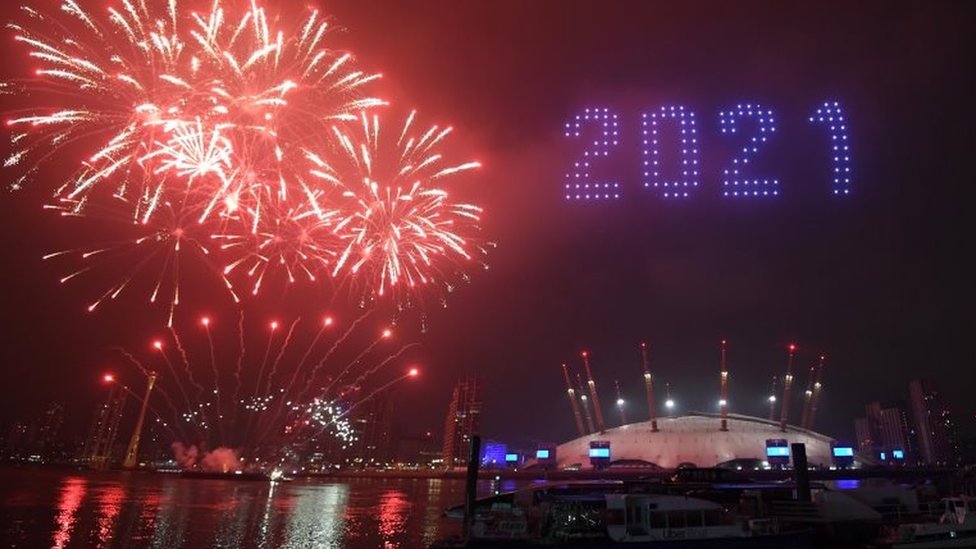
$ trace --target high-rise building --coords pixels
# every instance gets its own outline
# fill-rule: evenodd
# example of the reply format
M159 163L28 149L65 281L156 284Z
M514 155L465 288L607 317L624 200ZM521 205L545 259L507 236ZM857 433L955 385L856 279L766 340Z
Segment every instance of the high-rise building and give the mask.
M9 459L36 462L49 462L64 456L58 456L57 451L59 447L57 438L63 419L63 407L57 403L52 403L40 414L27 421L18 421L13 424L7 436L3 454Z
M868 417L861 417L855 418L854 423L859 453L863 455L874 455L877 442Z
M960 438L960 465L976 465L976 437L968 436L970 437Z
M396 459L402 463L428 466L442 459L442 448L431 429L420 432L398 433L396 448Z
M930 465L948 465L955 464L959 455L956 438L956 431L952 416L940 393L928 379L917 379L910 382L909 389L911 404L916 426L919 444L919 454L923 463Z
M387 392L370 399L354 419L358 436L351 453L359 459L364 467L374 467L384 465L392 459L391 449L393 425L393 402L391 393Z
M912 426L911 416L903 400L884 403L875 402L869 405L868 413L879 434L880 450L888 455L899 450L903 451L902 460L915 461L915 453L914 430Z
M896 461L904 463L913 463L917 461L915 434L912 420L907 406L901 401L873 402L865 406L866 417L855 419L855 430L858 441L858 449L863 454L889 461Z
M449 468L460 467L465 465L469 456L472 436L479 432L482 403L481 396L481 388L482 382L479 378L472 376L461 378L454 389L445 422L443 449L444 467Z
M55 450L58 445L58 438L64 419L64 409L62 405L58 403L51 403L43 413L39 419L37 431L37 439L35 443L35 451L39 454L46 460L51 460L54 458Z
M25 458L27 454L25 448L27 441L31 436L31 427L27 422L21 421L15 421L11 426L6 436L4 456L6 459L21 460Z

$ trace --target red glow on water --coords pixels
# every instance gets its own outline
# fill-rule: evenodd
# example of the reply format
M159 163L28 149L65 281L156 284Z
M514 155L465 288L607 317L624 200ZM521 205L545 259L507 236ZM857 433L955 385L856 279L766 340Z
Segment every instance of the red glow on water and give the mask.
M86 480L75 477L69 477L65 482L61 489L58 507L58 514L55 520L58 527L53 536L53 543L52 548L60 549L66 547L70 542L72 532L77 521L76 513L80 507L86 491Z
M379 513L377 517L379 522L378 530L388 545L392 537L402 533L406 523L406 517L411 507L405 493L396 490L392 490L383 494L380 500Z
M117 485L113 485L104 489L104 492L98 495L99 505L98 530L100 539L105 540L113 539L116 520L120 513L122 505L125 499L125 492L121 486Z

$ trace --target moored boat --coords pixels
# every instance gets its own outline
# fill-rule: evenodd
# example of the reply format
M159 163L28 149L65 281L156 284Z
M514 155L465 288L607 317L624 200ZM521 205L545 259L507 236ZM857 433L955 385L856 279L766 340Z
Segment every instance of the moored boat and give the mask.
M878 546L887 549L935 549L976 548L976 498L968 497L949 497L941 499L928 521L914 521L899 524L889 530L878 542Z
M758 519L742 516L716 502L690 496L662 493L652 484L616 482L548 483L477 500L466 542L452 545L468 547L567 545L599 548L627 545L642 547L699 549L712 548L813 548L813 533L810 529L782 531L775 519ZM448 510L445 516L463 519L465 510L460 506ZM445 542L434 547L453 546Z

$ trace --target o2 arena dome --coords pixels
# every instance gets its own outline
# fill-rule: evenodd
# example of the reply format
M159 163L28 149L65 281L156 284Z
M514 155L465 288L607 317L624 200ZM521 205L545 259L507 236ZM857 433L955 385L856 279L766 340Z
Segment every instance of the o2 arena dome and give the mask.
M632 423L583 436L556 446L554 454L557 469L578 467L591 468L591 442L609 449L603 453L610 463L631 463L670 469L683 465L702 467L712 467L740 460L768 461L767 446L772 445L787 449L791 443L804 443L809 466L829 466L832 462L832 446L835 440L828 436L794 426L787 426L784 433L778 422L745 415L727 414L727 430L722 431L720 414L692 413L687 415L656 418L657 430L653 430L651 421Z

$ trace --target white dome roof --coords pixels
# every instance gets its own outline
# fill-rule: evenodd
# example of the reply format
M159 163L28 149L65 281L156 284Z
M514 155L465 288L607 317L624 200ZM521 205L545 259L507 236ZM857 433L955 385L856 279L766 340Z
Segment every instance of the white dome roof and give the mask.
M809 465L828 465L832 464L831 449L834 439L818 433L789 425L785 433L780 430L778 422L744 415L728 414L727 431L720 431L720 416L716 414L693 413L684 416L657 418L658 432L652 432L650 421L629 424L584 436L559 445L556 450L556 460L560 468L578 464L585 468L590 466L589 450L591 441L610 441L611 460L641 460L655 464L663 468L674 468L683 463L692 463L699 467L710 467L735 459L751 459L766 460L766 439L784 439L791 443L804 443Z

